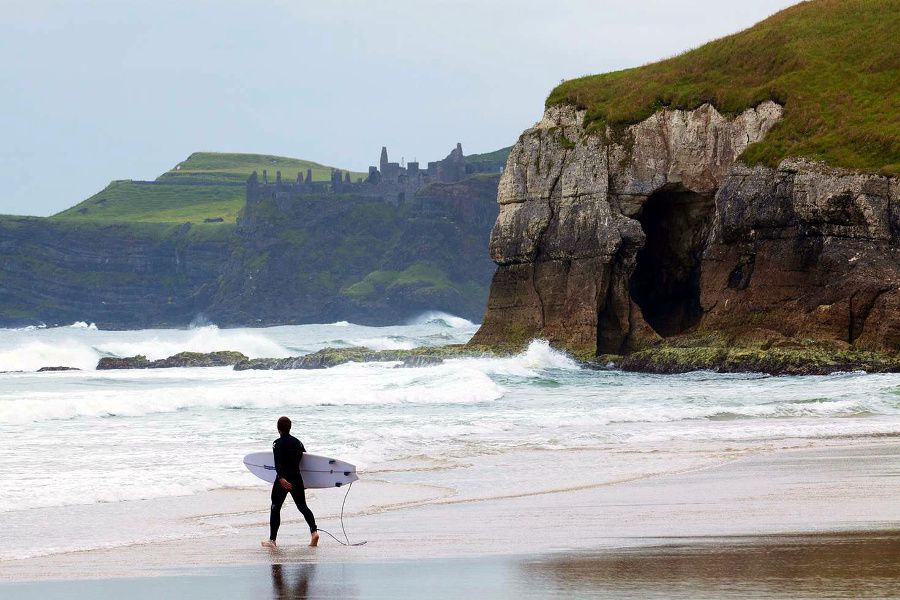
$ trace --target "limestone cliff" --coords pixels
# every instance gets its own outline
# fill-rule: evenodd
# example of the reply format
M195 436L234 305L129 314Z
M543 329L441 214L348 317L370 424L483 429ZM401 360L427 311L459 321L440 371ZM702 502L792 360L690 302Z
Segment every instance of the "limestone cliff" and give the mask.
M639 124L597 132L584 129L585 113L569 105L549 106L540 122L524 133L513 148L498 187L500 212L491 235L491 255L497 265L482 326L472 343L504 344L541 336L582 355L629 352L666 338L714 332L737 344L752 339L809 338L848 347L897 350L900 346L900 183L896 178L832 169L818 163L787 159L774 168L745 166L737 159L747 146L762 139L782 117L782 106L769 100L728 118L707 103L694 110L660 110Z

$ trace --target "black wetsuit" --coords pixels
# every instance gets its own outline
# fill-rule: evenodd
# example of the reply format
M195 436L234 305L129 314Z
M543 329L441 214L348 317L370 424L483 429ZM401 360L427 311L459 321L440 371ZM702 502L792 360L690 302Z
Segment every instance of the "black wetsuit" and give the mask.
M273 442L273 450L276 473L276 479L271 494L270 533L270 539L275 542L280 523L280 511L288 493L290 493L297 507L303 515L310 529L310 533L317 531L314 515L306 504L305 491L300 470L300 461L305 448L299 440L288 434L282 434L280 438ZM279 481L283 478L292 484L292 490L285 490Z

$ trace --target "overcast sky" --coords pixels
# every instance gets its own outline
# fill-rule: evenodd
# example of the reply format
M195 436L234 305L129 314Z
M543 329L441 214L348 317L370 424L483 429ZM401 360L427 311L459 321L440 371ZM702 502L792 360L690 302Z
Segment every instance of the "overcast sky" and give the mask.
M419 158L421 162L443 158L459 140L466 154L489 151L513 144L520 132L538 120L547 93L562 79L634 66L660 59L746 27L795 2L791 0L551 0L329 0L312 3L297 0L3 0L0 9L0 213L50 215L76 203L117 179L152 179L196 151L230 151L285 155L361 171L377 161L381 145L388 145L392 160Z

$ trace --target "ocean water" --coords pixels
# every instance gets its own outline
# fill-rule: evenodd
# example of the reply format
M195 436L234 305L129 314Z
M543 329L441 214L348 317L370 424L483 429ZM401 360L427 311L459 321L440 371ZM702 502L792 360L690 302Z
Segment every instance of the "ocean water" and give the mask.
M488 455L549 450L601 450L607 453L710 452L740 446L900 435L900 375L837 374L823 377L778 377L705 373L660 376L585 369L539 339L515 357L454 359L437 366L404 369L393 363L348 364L325 370L236 372L229 368L94 371L99 357L143 354L154 360L181 351L239 350L252 357L290 356L329 346L366 345L373 348L407 348L465 342L478 326L449 314L429 313L404 326L373 328L346 323L254 329L220 329L212 325L182 330L102 331L84 322L67 327L0 330L0 467L0 524L5 512L189 495L216 489L257 485L240 461L246 453L267 449L276 436L275 420L284 413L294 419L294 432L313 453L336 456L357 464L362 473L421 466ZM41 366L74 366L82 371L36 373Z

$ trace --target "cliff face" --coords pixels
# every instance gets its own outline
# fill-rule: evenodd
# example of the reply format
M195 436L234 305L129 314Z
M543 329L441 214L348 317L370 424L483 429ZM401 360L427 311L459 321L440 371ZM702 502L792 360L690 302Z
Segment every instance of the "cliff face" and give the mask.
M399 323L424 310L442 310L477 320L483 310L494 265L485 252L490 231L498 212L496 201L497 175L479 175L454 184L433 184L401 206L352 195L328 194L318 198L283 201L270 198L244 208L236 226L225 224L182 224L89 222L84 220L7 217L0 219L0 327L94 321L100 328L183 327L199 316L227 326L330 322L344 319L371 324Z
M105 328L187 325L209 303L223 257L228 254L229 236L195 237L189 226L76 223L24 217L7 217L0 221L0 326L15 326L39 323L66 324L78 321L92 321Z
M584 131L584 113L568 105L549 107L541 121L524 133L513 148L499 185L500 213L491 235L491 255L497 265L483 324L472 343L503 344L541 336L581 354L629 352L662 339L700 332L720 332L734 341L785 336L823 340L866 348L900 348L900 265L898 253L900 186L895 178L855 174L801 161L784 160L776 169L744 166L736 159L747 146L762 139L783 115L781 106L768 101L728 119L707 104L691 111L663 110L637 124L599 134Z
M490 231L497 214L496 195L498 175L478 176L453 184L434 184L421 190L412 201L397 205L366 197L331 195L283 200L271 198L247 205L237 223L238 241L224 271L221 286L209 310L216 322L261 324L327 322L341 319L367 324L395 324L425 310L442 310L477 320L483 310L493 266L485 251Z

